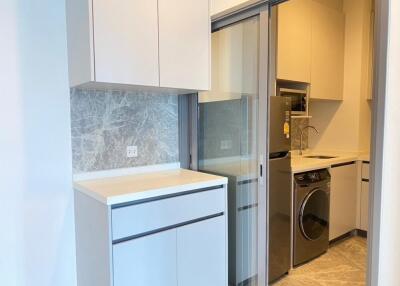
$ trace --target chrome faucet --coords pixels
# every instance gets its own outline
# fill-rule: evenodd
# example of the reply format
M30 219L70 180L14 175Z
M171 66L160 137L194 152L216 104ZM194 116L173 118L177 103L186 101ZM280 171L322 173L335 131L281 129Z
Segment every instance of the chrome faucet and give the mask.
M318 135L319 133L319 132L314 126L308 125L303 128L300 128L300 146L299 155L303 155L303 134L305 130L309 128L314 130Z

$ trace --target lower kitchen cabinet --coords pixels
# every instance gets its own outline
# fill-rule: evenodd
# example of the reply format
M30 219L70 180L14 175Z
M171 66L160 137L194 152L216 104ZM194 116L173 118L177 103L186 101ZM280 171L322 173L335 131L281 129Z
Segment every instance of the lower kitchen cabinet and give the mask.
M363 181L362 182L361 192L360 209L360 229L366 231L368 231L368 227L369 207L369 182Z
M227 254L225 248L225 218L221 216L215 218L184 226L177 229L177 269L179 285L180 286L227 285L226 276L226 271L225 266L227 262ZM145 285L154 285L152 284L142 284Z
M359 225L360 229L364 231L368 231L369 206L369 181L370 177L369 174L369 170L370 164L367 162L363 162L362 167L362 178L361 183L360 204L360 218Z
M148 285L157 286L177 286L177 268L176 261L177 257L176 230L174 229L131 240L113 245L113 266L114 286Z
M251 207L238 210L237 212L236 241L235 249L236 259L235 263L236 271L230 275L236 274L235 280L229 282L235 281L238 283L235 285L241 285L240 282L247 281L253 277L257 276L257 247L255 247L257 244L257 214L258 208L252 205Z
M78 286L140 286L144 285L155 286L201 286L205 285L226 286L228 278L227 252L227 200L226 185L218 185L200 189L191 189L173 194L126 202L115 205L107 205L79 191L75 192L76 238L77 246L77 264Z
M170 230L116 244L113 247L113 264L114 286L148 285L157 286L185 286L226 285L226 279L225 220L223 216L214 218L187 225Z
M230 179L229 192L228 192L230 208L229 223L229 275L229 285L246 285L251 279L257 275L257 215L258 211L257 198L257 190L258 180L243 180L243 178L234 175Z
M357 178L358 172L356 162L351 162L351 163L332 166L330 173L331 173L330 211L329 230L329 240L332 240L355 229L357 218L357 182L358 182Z

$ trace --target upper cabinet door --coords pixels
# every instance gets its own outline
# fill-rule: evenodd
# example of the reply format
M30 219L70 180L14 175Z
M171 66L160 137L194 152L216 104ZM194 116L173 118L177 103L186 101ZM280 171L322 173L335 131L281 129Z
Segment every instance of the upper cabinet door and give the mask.
M336 10L312 0L312 27L311 70L311 87L310 98L334 100L343 100L343 95L344 59L344 35L345 15L340 11Z
M158 25L157 0L93 0L93 24L95 67L95 81L101 82L150 86L159 86L158 55Z
M371 10L371 13L369 21L369 27L370 25L368 36L368 50L367 57L368 65L367 70L366 79L368 83L369 84L365 85L366 90L367 100L372 100L373 98L374 80L374 68L375 64L374 53L374 48L375 36L374 38L375 30L375 12Z
M210 36L211 30L210 25L209 4L209 0L159 0L159 46L160 68L160 87L166 87L199 90L210 90Z
M277 78L279 79L310 83L311 81L311 0L292 0L278 6L278 20L277 43Z

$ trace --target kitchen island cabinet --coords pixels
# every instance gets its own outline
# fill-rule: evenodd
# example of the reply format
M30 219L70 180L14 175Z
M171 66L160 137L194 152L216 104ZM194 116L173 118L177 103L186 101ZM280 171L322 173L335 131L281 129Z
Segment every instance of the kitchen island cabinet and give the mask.
M124 286L141 285L164 286L188 286L205 285L226 286L228 277L227 268L227 178L179 169L155 173L77 182L75 184L75 204L78 286L94 285L99 286Z

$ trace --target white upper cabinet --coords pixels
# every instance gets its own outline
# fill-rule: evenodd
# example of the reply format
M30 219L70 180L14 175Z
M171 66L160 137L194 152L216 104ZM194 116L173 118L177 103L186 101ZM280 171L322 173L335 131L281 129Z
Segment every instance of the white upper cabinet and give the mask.
M278 15L277 48L277 77L278 79L310 83L311 78L311 0L292 0L278 6Z
M318 99L339 100L343 99L344 50L344 33L345 17L342 12L316 1L310 0L292 0L278 6L277 39L277 79L308 83L310 84L310 98Z
M371 11L369 26L368 41L368 52L367 56L368 60L367 74L366 77L367 83L368 83L366 87L367 89L366 93L367 95L367 100L372 100L373 98L373 92L374 84L373 86L374 76L374 67L375 63L374 54L374 43L375 39L374 35L375 31L375 12Z
M177 0L67 0L67 20L70 86L100 84L120 84L138 86L170 88L184 90L208 90L210 86L210 27L209 0L193 0L189 1Z
M210 50L211 32L209 12L209 0L158 0L159 10L159 36L160 42L159 46L160 64L160 87L180 88L200 90L210 90Z
M93 0L94 51L95 59L95 80L99 82L129 84L151 86L158 86L159 82L158 61L158 37L157 0L148 0L144 1L140 0Z
M335 9L333 9L317 2L311 0L312 6L312 29L311 62L311 81L310 98L333 100L343 100L344 61L344 33L345 17L343 13Z

